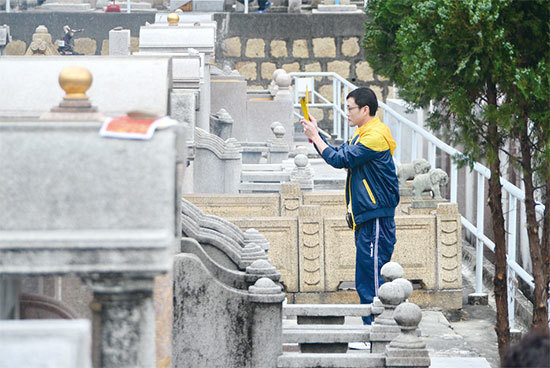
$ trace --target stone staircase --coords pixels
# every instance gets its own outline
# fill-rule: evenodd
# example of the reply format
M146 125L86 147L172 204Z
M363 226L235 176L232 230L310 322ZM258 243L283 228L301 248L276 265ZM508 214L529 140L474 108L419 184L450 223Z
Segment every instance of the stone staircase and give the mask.
M430 361L425 345L419 338L420 332L417 327L421 319L420 307L406 301L412 292L412 285L402 277L403 271L399 264L391 262L384 266L381 273L387 282L379 288L379 297L371 304L366 305L338 304L299 304L285 305L283 309L283 353L278 359L277 366L281 368L301 367L429 367ZM346 318L372 316L374 321L371 327L359 323L346 323ZM370 349L357 351L348 351L349 342L365 342ZM288 350L290 344L298 344L299 352Z

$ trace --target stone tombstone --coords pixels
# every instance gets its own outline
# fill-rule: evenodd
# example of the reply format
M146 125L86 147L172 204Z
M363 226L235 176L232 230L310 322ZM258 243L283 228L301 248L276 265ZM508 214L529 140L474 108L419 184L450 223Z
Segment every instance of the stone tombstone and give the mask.
M29 368L49 367L64 368L80 367L85 368L91 368L91 326L89 320L6 320L0 321L0 368L24 367Z
M232 136L239 141L247 141L246 132L247 132L246 123L247 93L247 84L245 79L235 70L228 68L220 69L216 68L212 68L211 83L211 97L210 101L212 111L218 111L223 108L230 114L234 121L232 133Z
M194 181L194 189L195 193L219 193L234 194L238 193L242 166L242 146L233 138L224 140L199 128L195 128L195 157L193 165L194 169L193 175Z
M44 56L59 55L59 54L52 42L52 38L47 29L45 25L39 25L36 29L34 34L33 34L31 43L25 55Z
M193 55L201 55L201 59L203 70L201 80L199 102L199 111L197 121L197 126L207 131L209 127L210 107L210 64L214 57L216 37L216 27L210 24L194 23L179 23L179 16L173 13L168 16L168 24L164 23L142 26L140 29L140 37L139 41L140 49L140 53L161 53L170 55L174 54L187 53Z
M78 65L88 69L93 75L94 81L87 94L101 113L113 116L122 115L129 111L140 109L153 111L160 116L168 114L172 61L169 56L118 57L104 56L80 56L76 58L65 56L54 56L40 59L40 64L31 58L20 56L7 56L0 58L0 79L4 88L0 88L0 110L4 116L21 115L38 116L58 104L64 94L58 85L58 75L64 67L74 66L77 59ZM38 86L35 88L29 88L25 86Z
M181 232L180 211L181 182L185 159L185 138L180 125L176 124L156 131L150 140L135 140L107 138L98 135L103 121L93 120L96 116L86 93L92 82L92 75L83 67L64 68L58 78L66 94L61 103L45 116L53 120L0 120L0 177L3 184L0 193L0 275L14 277L73 274L79 276L93 290L93 364L104 367L151 367L155 361L154 320L152 297L154 277L171 269L171 256L177 249Z
M109 55L114 56L126 56L130 55L130 30L126 29L122 29L122 27L117 27L109 31Z

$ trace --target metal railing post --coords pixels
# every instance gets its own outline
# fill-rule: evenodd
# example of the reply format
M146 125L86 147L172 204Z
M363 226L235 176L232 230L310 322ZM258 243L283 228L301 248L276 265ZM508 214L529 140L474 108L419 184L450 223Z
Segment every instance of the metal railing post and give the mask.
M450 185L450 201L453 203L458 203L457 201L458 179L458 166L455 162L451 162L451 166Z
M507 261L516 261L517 218L517 200L512 193L508 193L509 198L508 209L508 228ZM508 317L511 330L515 329L515 295L516 289L515 280L516 276L514 271L509 265L507 268L508 278L507 282L508 302Z
M341 116L336 107L336 106L340 106L340 97L338 91L338 86L339 82L337 79L333 79L333 100L332 98L333 104L332 108L333 114L333 129L338 132L337 134L338 138L341 138L340 131L341 133Z
M476 271L475 290L476 294L483 294L483 273L484 245L481 236L483 235L484 227L485 192L484 188L484 184L485 177L481 173L477 173L477 202L476 209L477 213L476 220Z

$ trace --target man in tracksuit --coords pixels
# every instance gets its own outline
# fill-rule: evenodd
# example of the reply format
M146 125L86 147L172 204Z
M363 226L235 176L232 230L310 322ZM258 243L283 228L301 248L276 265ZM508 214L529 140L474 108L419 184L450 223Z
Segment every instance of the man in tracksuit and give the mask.
M312 141L324 160L334 168L347 168L346 191L346 202L348 213L348 225L355 231L356 259L356 267L355 284L362 304L369 304L377 294L379 286L384 282L380 275L380 270L383 265L390 261L396 241L394 215L399 198L398 180L392 156L396 146L389 128L375 116L378 105L374 92L368 88L358 88L347 95L347 116L350 127L356 127L355 133L349 141L337 147L330 146L319 134L316 120L310 117L311 121L301 120L306 136ZM363 318L363 324L372 324L371 316Z

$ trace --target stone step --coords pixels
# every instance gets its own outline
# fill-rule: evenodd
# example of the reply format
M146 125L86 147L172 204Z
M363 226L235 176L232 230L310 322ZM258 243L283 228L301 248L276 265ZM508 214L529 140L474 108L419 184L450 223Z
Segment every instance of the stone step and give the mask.
M354 326L338 325L300 325L290 328L285 328L283 331L283 343L321 343L325 344L330 343L345 343L359 341L369 341L370 335L370 326L366 327L360 326Z
M283 314L288 317L293 316L337 317L344 316L367 316L371 315L371 304L286 304L283 309Z
M333 368L380 367L385 367L385 358L383 354L359 353L324 354L322 353L303 353L287 352L279 356L277 367L280 368L311 368L316 367L320 368L329 367Z

